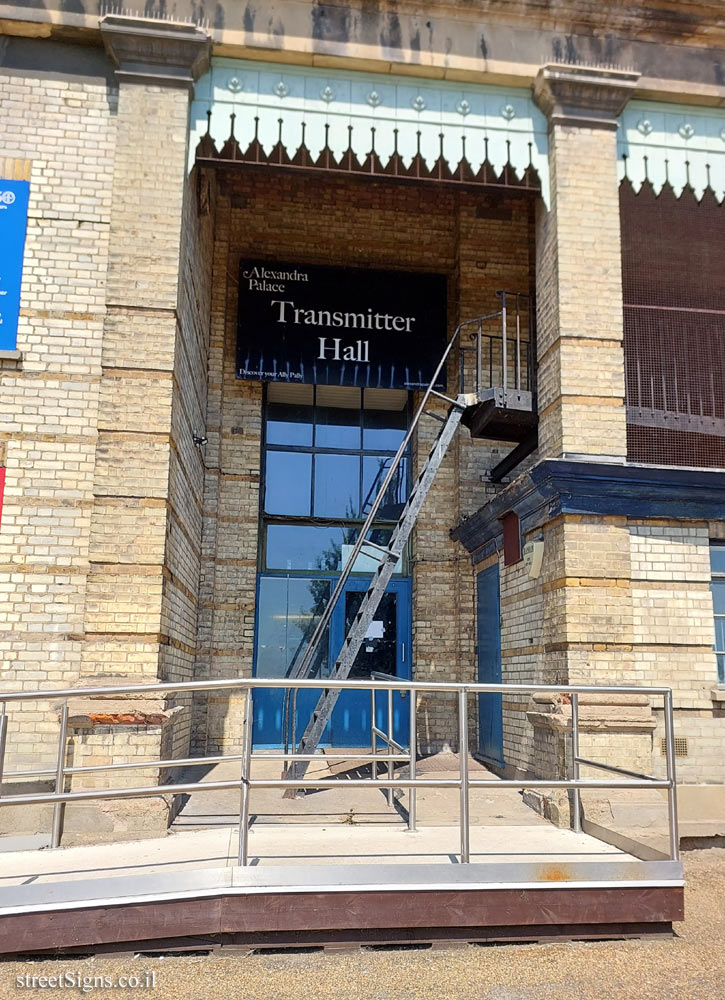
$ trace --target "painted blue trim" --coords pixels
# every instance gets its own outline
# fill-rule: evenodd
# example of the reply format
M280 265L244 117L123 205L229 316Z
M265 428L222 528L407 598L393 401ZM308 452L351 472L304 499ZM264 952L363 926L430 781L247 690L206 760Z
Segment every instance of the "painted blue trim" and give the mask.
M618 169L620 179L627 178L637 193L645 182L651 183L656 195L668 183L678 198L686 187L691 187L698 201L709 188L720 203L725 197L725 112L720 108L632 100L620 116L618 138Z
M580 514L622 516L632 518L666 518L676 520L725 520L725 470L700 469L561 459L549 459L539 463L488 504L451 531L452 538L461 542L474 555L474 562L480 561L482 551L489 552L492 543L500 543L502 532L499 517L508 510L513 510L520 516L524 533L561 514Z
M479 573L476 580L477 631L476 635L477 661L477 678L479 683L502 683L502 673L500 613L500 571L498 562ZM479 753L486 760L498 767L504 767L502 694L478 694L479 741Z

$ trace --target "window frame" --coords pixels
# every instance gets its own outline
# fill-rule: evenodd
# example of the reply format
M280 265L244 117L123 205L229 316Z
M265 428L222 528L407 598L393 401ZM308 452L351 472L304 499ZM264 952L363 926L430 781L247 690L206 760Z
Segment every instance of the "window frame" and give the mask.
M710 589L713 596L713 614L715 623L721 619L725 620L725 613L716 612L714 597L716 585L725 589L725 569L716 571L713 565L712 552L716 549L725 551L725 540L710 540L710 557L711 579ZM718 650L717 641L717 629L716 627L713 648L715 654L718 685L725 687L725 647Z
M267 442L268 383L264 383L262 405L259 518L257 558L257 576L337 576L341 570L272 569L267 566L267 527L274 525L304 525L345 529L353 528L356 537L365 520L365 515L349 518L330 515L316 516L314 512L316 455L354 456L359 458L359 474L358 483L360 504L364 504L365 474L365 458L393 458L398 449L365 448L364 443L364 389L360 390L359 424L360 430L360 448L339 448L316 445L317 385L312 385L312 443L303 445L275 444ZM267 464L268 453L291 452L311 455L310 486L310 514L271 514L266 512ZM409 496L412 485L412 449L409 444L404 457L405 467L405 499ZM401 570L394 575L398 579L404 579L410 576L407 544L401 562ZM376 517L374 529L393 529L398 521ZM410 423L412 408L411 394L409 392L404 411L406 429ZM362 570L351 574L357 577L370 575ZM367 412L385 412L370 406Z

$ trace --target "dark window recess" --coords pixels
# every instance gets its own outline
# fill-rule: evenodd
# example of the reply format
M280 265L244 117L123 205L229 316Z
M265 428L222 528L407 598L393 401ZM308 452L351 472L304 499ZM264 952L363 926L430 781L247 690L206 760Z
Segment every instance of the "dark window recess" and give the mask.
M520 524L518 515L513 512L509 512L501 518L503 533L504 559L504 566L514 565L522 559L521 546Z
M721 468L725 462L725 281L725 210L708 191L699 203L687 188L678 200L667 185L657 197L646 183L637 195L626 180L620 188L624 322L624 341L629 460L642 463Z

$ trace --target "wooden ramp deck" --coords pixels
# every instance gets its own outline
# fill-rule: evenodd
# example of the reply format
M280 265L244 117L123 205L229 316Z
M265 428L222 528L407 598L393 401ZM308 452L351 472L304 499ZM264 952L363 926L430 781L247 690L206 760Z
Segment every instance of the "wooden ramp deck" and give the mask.
M451 852L451 827L430 827L411 833L396 825L349 826L337 823L328 825L262 824L251 832L249 866L237 867L237 831L229 828L180 833L155 841L0 854L0 954L87 952L112 949L335 946L371 943L538 940L552 937L607 938L670 931L672 921L683 919L683 879L680 861L639 859L587 835L540 824L529 826L474 826L471 830L471 863L463 865Z

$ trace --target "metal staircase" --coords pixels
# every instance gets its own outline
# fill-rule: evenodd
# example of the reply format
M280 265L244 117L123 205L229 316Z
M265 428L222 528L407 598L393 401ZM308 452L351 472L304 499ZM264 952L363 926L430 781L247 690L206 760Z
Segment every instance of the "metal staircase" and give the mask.
M483 387L482 364L483 323L503 318L501 352L504 387L507 379L506 325L506 292L502 296L502 310L459 324L450 340L416 411L410 426L382 481L325 610L318 621L303 655L290 666L286 676L296 679L313 676L317 653L335 608L360 553L377 558L378 565L329 676L330 680L345 680L349 675L382 598L390 581L440 466L462 419L476 436L488 436L473 431L476 411L491 404L491 389ZM367 538L420 421L425 416L437 419L441 426L419 475L401 512L388 544L384 546L371 542ZM297 745L296 754L308 756L315 752L341 691L326 689L322 694ZM459 342L461 368L460 392L456 398L449 397L435 388L454 347ZM475 341L475 392L465 393L465 349L460 346L461 332L468 327L476 328L471 338ZM309 765L309 760L293 760L284 772L285 779L302 779ZM448 402L447 414L443 416L427 409L431 396ZM516 389L503 391L516 393L520 399L520 346L517 340ZM518 410L531 414L531 392L526 392L528 398ZM295 742L295 711L292 715L292 742ZM288 699L285 706L285 720L289 718ZM503 409L508 400L504 394ZM295 795L294 789L284 795Z

